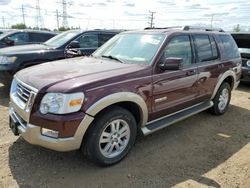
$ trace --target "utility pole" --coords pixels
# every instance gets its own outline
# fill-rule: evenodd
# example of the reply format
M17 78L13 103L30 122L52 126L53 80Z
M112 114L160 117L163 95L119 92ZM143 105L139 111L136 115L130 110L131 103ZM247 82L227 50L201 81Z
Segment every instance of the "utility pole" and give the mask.
M149 24L150 28L153 28L154 26L154 18L155 20L154 15L156 12L150 11L148 12L150 13L149 20Z
M57 26L58 31L59 29L59 17L58 10L56 10L56 14Z
M2 16L3 27L5 30L5 20L4 16Z
M25 16L23 4L21 8L23 20L23 24L26 25L25 22Z

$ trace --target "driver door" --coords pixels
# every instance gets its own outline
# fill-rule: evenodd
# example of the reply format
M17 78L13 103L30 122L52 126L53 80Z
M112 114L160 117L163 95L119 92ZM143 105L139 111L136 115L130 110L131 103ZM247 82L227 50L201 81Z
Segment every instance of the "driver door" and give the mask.
M196 98L198 94L196 85L197 79L197 67L194 61L194 55L191 43L190 36L186 34L172 37L166 46L163 52L161 60L158 63L155 70L155 73L153 73L153 98L152 102L153 112L151 119L156 119L163 116L176 112L196 104ZM166 70L164 71L159 68L159 64L167 58L183 58L182 68L179 70Z

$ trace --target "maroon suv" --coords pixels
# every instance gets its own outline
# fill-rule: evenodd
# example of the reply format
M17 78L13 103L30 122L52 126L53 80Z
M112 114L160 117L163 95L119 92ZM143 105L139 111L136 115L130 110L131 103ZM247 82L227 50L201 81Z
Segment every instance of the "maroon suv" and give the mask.
M146 136L171 124L207 109L211 109L212 114L221 115L226 112L231 98L231 90L238 85L241 72L241 58L236 45L230 34L217 31L206 31L185 27L181 29L153 29L125 32L115 36L100 48L90 57L82 57L47 63L22 70L16 74L12 84L10 95L10 126L16 135L20 134L29 143L42 146L56 151L67 151L81 149L86 156L97 164L105 166L117 163L127 154L134 144L138 130Z

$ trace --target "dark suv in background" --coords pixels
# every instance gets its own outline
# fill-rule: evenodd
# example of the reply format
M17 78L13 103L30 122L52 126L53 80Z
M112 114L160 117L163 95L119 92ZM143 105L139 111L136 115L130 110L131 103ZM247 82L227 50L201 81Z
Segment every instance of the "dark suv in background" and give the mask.
M72 30L61 33L54 37L43 43L39 44L26 45L20 46L16 46L0 49L0 76L5 77L9 77L8 74L13 74L19 70L28 67L50 61L62 59L70 57L74 57L84 55L90 55L99 47L112 37L122 31L120 30L92 30L88 31L76 30ZM4 82L5 78L1 78Z
M90 56L52 62L28 68L20 71L16 74L11 86L9 111L10 117L10 127L16 135L20 134L29 143L60 151L67 151L81 149L88 158L98 164L105 166L115 164L125 157L134 144L138 130L145 135L150 134L183 119L208 109L215 115L222 115L227 111L231 97L231 91L238 86L241 72L241 60L237 45L230 34L216 31L206 31L188 27L175 29L171 28L124 32L114 37L97 50Z
M242 75L241 79L242 81L246 81L250 82L250 33L232 33L232 35L237 44L239 48L240 53L242 58Z
M28 30L15 30L13 31L7 31L0 35L0 48L12 46L17 45L32 44L44 42L53 37L57 34L53 32L42 31Z

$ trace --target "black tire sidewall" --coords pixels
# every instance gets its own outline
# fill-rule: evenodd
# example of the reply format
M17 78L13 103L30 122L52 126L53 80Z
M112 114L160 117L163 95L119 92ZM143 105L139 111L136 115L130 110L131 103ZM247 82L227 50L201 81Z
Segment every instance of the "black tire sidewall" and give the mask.
M227 110L231 100L231 88L229 84L225 82L225 83L222 84L217 92L215 97L213 101L214 101L214 103L213 112L218 115L220 115L224 114ZM221 111L218 106L220 101L219 100L221 94L224 89L227 89L229 94L229 96L227 104L225 108Z
M103 166L107 166L112 165L118 162L124 158L128 153L134 144L137 130L135 118L133 116L130 112L124 109L119 107L116 107L104 112L98 117L97 118L92 127L88 136L87 143L86 142L87 146L88 153L90 160L91 160L99 165ZM117 119L121 119L127 122L129 126L130 130L130 138L126 148L125 148L121 154L113 158L108 158L102 155L100 151L99 145L99 141L102 133L107 125L112 121Z

